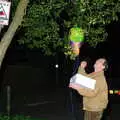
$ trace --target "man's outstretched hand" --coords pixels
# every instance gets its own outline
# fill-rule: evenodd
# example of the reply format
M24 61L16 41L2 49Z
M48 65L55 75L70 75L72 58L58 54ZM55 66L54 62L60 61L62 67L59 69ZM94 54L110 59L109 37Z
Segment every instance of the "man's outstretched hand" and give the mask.
M87 66L87 62L86 61L82 61L80 65L81 68L85 69Z

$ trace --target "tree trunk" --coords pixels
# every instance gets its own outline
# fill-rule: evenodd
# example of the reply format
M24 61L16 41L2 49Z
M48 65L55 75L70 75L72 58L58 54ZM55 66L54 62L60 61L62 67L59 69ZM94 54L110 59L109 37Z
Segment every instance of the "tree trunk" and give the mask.
M18 5L16 10L15 15L7 31L2 38L0 42L0 66L1 68L2 62L3 60L7 50L14 36L17 29L21 24L23 20L24 15L26 14L25 11L26 13L27 6L29 2L29 0L20 0L19 4Z

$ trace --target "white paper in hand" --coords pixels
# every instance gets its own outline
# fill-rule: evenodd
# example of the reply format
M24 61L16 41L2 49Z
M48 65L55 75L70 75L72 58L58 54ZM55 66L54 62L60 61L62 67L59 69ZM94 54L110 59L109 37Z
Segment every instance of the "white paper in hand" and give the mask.
M96 80L90 78L77 73L78 74L76 74L72 77L70 79L70 83L74 83L78 84L83 87L93 89L95 89Z

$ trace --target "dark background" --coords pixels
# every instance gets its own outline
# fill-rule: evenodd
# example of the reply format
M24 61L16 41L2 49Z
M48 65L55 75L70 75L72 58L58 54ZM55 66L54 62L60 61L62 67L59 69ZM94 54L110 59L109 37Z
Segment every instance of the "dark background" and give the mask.
M75 62L70 60L69 59L65 57L63 53L59 53L58 52L56 56L44 56L41 52L41 51L36 49L30 50L26 48L23 46L18 45L17 41L12 41L12 42L7 52L0 71L0 77L1 95L3 107L0 107L5 109L6 103L7 93L6 89L7 85L11 85L11 92L12 98L13 104L17 104L14 108L16 112L18 108L19 108L21 104L25 104L27 102L35 102L40 100L39 96L44 95L42 94L46 95L50 92L53 93L59 88L66 88L68 84L69 80L69 79L72 75L73 71L75 70L73 66ZM84 43L81 49L80 58L84 58L88 57L91 58L92 65L91 66L90 71L92 71L92 66L95 60L100 57L104 57L107 59L109 67L106 73L107 82L108 82L109 89L120 89L120 69L119 71L120 63L120 57L119 53L120 49L119 45L120 43L119 41L120 37L120 24L118 21L117 23L113 23L110 25L106 27L106 29L108 33L108 37L106 41L102 43L100 43L94 48L90 47L88 43ZM119 96L115 97L114 97L116 104L120 102L115 100L117 100ZM59 66L57 69L55 66L57 63ZM29 112L29 109L25 110ZM38 114L40 113L35 113Z
M56 83L56 78L60 86L64 86L64 85L66 81L72 74L74 61L70 61L69 59L65 57L63 53L57 53L57 56L44 56L41 52L40 50L30 50L26 48L23 46L18 45L17 41L13 41L10 46L6 54L1 70L1 76L0 74L1 80L1 85L5 83L6 84L13 84L13 75L16 82L17 81L21 81L20 79L26 83L23 84L29 84L33 82L38 79L40 83L39 82L40 86L42 83L47 84L51 83L55 85ZM81 49L80 58L85 57L90 57L93 64L95 60L96 59L100 57L105 57L108 61L109 68L106 75L111 85L111 88L115 88L119 89L120 81L119 82L120 72L119 68L120 66L120 57L119 53L120 49L119 45L120 43L119 41L120 37L120 24L118 21L117 23L113 23L110 25L106 27L106 29L108 33L108 37L106 41L98 44L95 48L91 48L89 44L85 43L84 44ZM25 78L25 75L27 76L27 74L34 76L29 78ZM21 69L23 73L19 73L20 72L14 69ZM56 63L57 65L58 63L59 67L57 70L55 67ZM32 75L33 71L38 71L33 75ZM20 74L24 77L20 78Z

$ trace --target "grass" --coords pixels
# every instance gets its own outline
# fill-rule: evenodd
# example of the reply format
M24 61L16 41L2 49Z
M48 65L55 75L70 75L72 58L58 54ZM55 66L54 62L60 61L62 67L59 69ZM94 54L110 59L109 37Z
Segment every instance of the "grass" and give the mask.
M40 118L32 118L29 116L24 116L20 115L12 116L0 115L0 120L46 120L48 119Z

